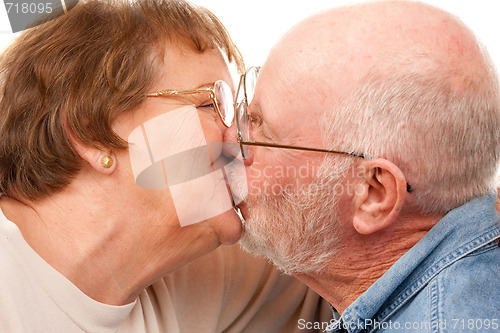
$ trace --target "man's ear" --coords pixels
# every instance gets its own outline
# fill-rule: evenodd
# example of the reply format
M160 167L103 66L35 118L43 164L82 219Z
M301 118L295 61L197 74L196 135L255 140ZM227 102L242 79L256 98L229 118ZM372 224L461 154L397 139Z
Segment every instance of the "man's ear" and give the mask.
M391 225L398 215L405 201L405 197L407 193L407 184L404 176L400 169L393 163L385 159L365 160L360 166L363 170L363 176L361 176L361 182L357 185L353 200L354 210L353 221L353 225L357 232L361 234L371 234L383 229Z
M71 143L78 155L90 165L93 169L102 174L107 175L112 174L116 167L116 157L110 152L106 152L102 150L85 144L80 140L77 137L70 129L67 129L69 139Z

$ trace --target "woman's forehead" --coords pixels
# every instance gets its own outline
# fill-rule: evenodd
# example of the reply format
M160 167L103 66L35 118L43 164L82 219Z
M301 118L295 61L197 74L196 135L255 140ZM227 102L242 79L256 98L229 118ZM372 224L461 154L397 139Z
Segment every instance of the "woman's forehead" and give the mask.
M218 80L223 80L232 86L232 78L227 64L219 49L208 49L203 52L199 52L189 48L178 48L167 46L162 66L158 70L158 78L155 88L159 90L168 89L194 89L209 85Z

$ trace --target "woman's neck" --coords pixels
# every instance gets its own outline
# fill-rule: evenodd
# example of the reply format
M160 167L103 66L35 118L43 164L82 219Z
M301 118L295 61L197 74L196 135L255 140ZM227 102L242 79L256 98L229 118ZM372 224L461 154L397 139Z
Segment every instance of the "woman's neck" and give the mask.
M148 225L147 221L165 221L173 218L168 216L144 216L138 217L125 209L119 209L116 203L108 207L96 196L88 196L80 192L67 191L36 202L20 201L5 197L0 200L1 207L6 217L17 225L26 241L47 263L60 272L88 296L98 301L113 305L122 305L132 302L142 290L159 278L180 266L174 255L169 258L162 257L163 252L154 248L160 244L168 229L164 224ZM174 225L179 223L174 219Z

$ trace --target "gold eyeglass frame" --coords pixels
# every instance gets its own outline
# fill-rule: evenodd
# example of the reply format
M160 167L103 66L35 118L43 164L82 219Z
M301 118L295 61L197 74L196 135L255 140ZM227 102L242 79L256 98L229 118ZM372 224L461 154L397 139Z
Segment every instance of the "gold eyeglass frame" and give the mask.
M231 88L229 86L225 81L221 80L216 80L211 86L202 88L185 90L166 89L164 90L148 93L147 92L146 97L162 97L179 95L184 94L194 94L207 92L209 93L209 97L212 101L215 109L223 125L227 128L231 127L235 117L235 113L233 110L233 115L230 123L227 124L220 110L215 88L217 84L221 84L226 85L230 92ZM233 100L233 107L234 105L234 98Z

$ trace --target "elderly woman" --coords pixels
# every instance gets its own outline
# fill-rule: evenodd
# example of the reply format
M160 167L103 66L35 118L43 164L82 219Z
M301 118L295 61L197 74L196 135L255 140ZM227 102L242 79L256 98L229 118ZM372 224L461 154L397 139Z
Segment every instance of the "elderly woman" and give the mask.
M237 242L241 231L240 219L233 210L223 175L210 178L197 176L222 170L225 164L220 145L224 130L233 123L232 93L235 89L225 60L235 62L239 69L243 68L241 56L222 25L209 11L178 0L144 0L140 1L82 1L63 16L24 32L1 57L0 148L0 326L4 332L290 332L318 318L320 299L294 279L280 276L274 268L234 246L217 248Z

